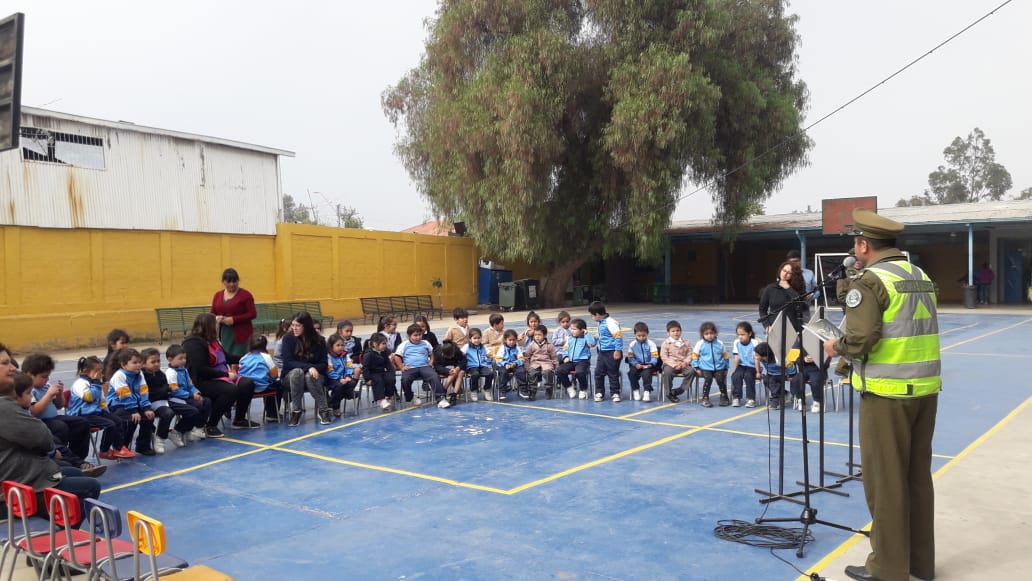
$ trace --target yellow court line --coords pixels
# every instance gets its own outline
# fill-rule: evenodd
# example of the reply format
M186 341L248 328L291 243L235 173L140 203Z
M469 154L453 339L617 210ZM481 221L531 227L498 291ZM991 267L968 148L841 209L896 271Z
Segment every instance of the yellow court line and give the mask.
M747 414L736 416L695 428L626 450L577 466L532 482L521 485L509 490L508 493L515 494L590 468L649 449L659 446L698 432L704 429L737 420Z
M354 467L412 477L428 480L453 486L507 495L512 494L511 492L496 488L457 481L451 479L393 468L339 459L305 451L276 447L271 447L270 449L280 452L298 455L328 462Z
M964 458L981 445L1032 403L1032 397L1029 397L1003 418L949 461L932 475L933 480L938 479L958 462ZM859 534L854 534L816 563L810 570L819 572L851 548L866 536ZM807 581L811 578L807 575L800 575L796 581ZM861 530L869 530L872 523L869 521Z
M263 447L261 448L221 458L186 468L181 469L118 485L102 488L102 492L111 492L166 478L187 473L235 459L259 453L269 449L269 447Z
M620 416L617 417L624 419L633 418L645 414L660 410L665 409L678 405L677 403L669 403L658 406L651 407L643 410Z

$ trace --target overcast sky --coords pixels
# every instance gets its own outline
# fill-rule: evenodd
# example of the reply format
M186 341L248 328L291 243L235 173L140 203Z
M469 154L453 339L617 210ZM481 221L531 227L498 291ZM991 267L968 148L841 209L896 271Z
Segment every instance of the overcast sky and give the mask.
M311 200L329 220L331 206L339 202L356 208L368 227L395 231L423 222L431 213L393 153L395 132L382 113L379 95L419 61L426 35L424 20L433 16L437 3L432 0L317 2L225 1L133 2L3 0L0 17L17 10L27 14L23 104L63 112L221 137L296 151L297 158L283 160L283 190L306 204ZM768 215L820 207L821 198L876 195L881 207L922 191L950 141L980 126L996 148L997 160L1011 172L1015 185L1009 196L1032 185L1032 112L1032 45L1027 39L1032 0L1016 0L920 63L814 129L810 166L797 171L765 205ZM799 70L811 93L808 123L825 115L1003 2L999 0L867 0L863 1L795 0L788 9L799 15ZM712 210L707 191L683 199L674 219L710 218Z

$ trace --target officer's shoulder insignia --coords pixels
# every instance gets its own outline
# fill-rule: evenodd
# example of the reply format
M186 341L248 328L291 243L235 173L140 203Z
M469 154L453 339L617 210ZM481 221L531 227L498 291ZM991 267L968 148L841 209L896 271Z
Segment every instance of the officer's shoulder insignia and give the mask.
M862 300L862 296L861 292L857 289L850 289L845 298L845 302L846 306L850 308L854 308L861 304Z

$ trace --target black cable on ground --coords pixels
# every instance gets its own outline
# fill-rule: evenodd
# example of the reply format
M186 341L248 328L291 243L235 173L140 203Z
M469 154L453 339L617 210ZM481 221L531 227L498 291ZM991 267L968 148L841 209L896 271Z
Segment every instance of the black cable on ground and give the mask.
M794 549L800 546L802 540L803 544L813 542L814 538L812 532L807 529L803 538L804 528L789 528L770 525L762 525L739 520L720 520L713 531L715 536L720 539L757 547L770 549L772 556L792 567L801 575L808 575L793 564L777 555L773 550L784 549ZM822 579L817 573L813 573L808 576L815 581Z

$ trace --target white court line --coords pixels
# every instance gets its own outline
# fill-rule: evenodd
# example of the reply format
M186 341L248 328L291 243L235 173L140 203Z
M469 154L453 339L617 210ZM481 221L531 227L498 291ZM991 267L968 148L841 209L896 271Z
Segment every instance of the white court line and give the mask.
M968 329L979 325L981 323L974 323L972 324L940 332L940 335L943 335L957 331Z
M1032 354L1018 355L1020 354L991 353L954 352L953 351L950 355L985 357L996 357L1022 359L1032 359Z

